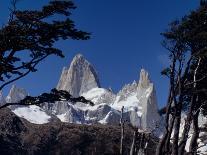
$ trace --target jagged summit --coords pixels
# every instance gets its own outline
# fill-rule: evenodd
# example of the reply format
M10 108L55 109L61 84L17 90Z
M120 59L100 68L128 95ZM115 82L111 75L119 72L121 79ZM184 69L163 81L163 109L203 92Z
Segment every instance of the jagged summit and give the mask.
M99 81L95 70L91 64L85 59L83 55L77 54L73 59L69 67L64 67L58 84L57 89L61 90L65 90L75 97L82 96L94 103L94 106L87 105L81 102L73 103L68 102L46 103L41 107L13 107L13 112L19 116L23 117L31 122L42 123L50 121L49 118L53 118L53 115L59 119L64 122L87 124L101 123L104 124L118 124L120 121L121 112L120 111L124 105L124 119L130 123L134 126L141 127L144 129L153 129L158 122L159 124L160 117L158 113L157 105L156 92L153 84L149 78L149 73L143 69L140 72L140 79L132 82L132 83L123 86L123 88L116 94L113 93L113 91L100 87ZM8 102L15 102L22 99L26 96L26 92L23 90L13 86L7 98ZM33 113L31 116L31 111Z
M91 89L100 87L100 83L96 72L93 66L86 60L82 54L77 54L73 59L70 65L69 69L65 67L63 68L61 76L57 86L58 91L59 90L64 90L68 91L72 95L76 97L77 97Z
M75 61L87 61L83 55L79 53L75 55L72 62Z
M8 96L6 98L6 102L10 103L14 103L18 102L26 97L28 94L26 90L22 88L18 88L16 85L12 85L12 87L9 92Z
M140 77L139 82L140 87L144 88L148 87L150 83L150 79L149 74L145 69L141 69L140 73Z

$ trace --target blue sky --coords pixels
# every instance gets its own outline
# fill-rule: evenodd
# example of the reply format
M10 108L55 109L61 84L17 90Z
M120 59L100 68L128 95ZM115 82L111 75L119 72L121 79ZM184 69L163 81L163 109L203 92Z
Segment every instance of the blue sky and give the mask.
M160 75L160 72L164 66L168 63L167 56L167 52L161 45L162 37L160 33L166 30L170 22L175 19L178 19L190 11L198 7L199 3L199 0L157 0L155 1L151 0L147 1L135 0L75 0L75 2L77 9L73 11L72 18L79 29L92 33L91 39L88 41L60 41L56 43L56 46L64 51L65 57L64 59L58 58L53 56L41 63L38 67L38 72L29 75L23 79L16 82L17 86L25 88L31 95L37 95L43 92L47 92L52 88L56 87L63 66L68 66L75 54L82 53L95 67L98 72L101 84L104 88L112 87L116 93L120 88L125 84L139 79L139 73L141 68L145 68L150 74L151 79L155 86L157 93L159 106L162 106L166 101L168 89L168 80ZM49 0L21 0L16 7L23 9L36 9L47 3ZM5 24L9 14L8 10L9 4L9 0L0 0L0 7L1 12L0 19L0 24ZM4 94L6 95L11 85L4 89Z

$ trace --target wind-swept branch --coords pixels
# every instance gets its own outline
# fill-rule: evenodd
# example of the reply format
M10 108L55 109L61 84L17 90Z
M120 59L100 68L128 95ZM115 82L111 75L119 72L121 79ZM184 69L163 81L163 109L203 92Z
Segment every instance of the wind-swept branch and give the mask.
M34 105L40 106L41 104L46 102L49 103L54 103L58 101L67 101L73 103L80 102L91 105L92 106L95 104L89 100L88 100L81 96L76 98L72 97L67 91L62 90L58 90L54 88L55 89L52 89L50 93L44 93L39 96L35 97L29 96L27 96L22 100L17 103L7 103L1 106L0 105L0 109L13 105L21 105L25 106Z
M49 56L54 55L60 57L64 57L63 52L59 49L54 46L54 43L60 39L65 40L71 39L74 40L85 40L89 39L89 33L76 29L74 22L70 19L71 11L76 8L72 1L61 0L59 1L50 1L48 5L43 6L41 10L27 10L21 11L16 8L16 2L19 0L12 0L11 12L8 23L3 26L0 30L0 91L7 85L26 76L26 75L37 70L36 66L44 59ZM55 21L56 15L61 15L62 17ZM48 20L48 18L52 18L52 20Z

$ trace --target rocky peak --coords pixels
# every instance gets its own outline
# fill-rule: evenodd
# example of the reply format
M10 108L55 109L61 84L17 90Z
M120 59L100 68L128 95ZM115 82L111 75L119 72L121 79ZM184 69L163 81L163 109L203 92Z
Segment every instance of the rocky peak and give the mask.
M89 63L84 57L82 54L79 54L75 55L71 63L71 64L80 63Z
M120 101L124 100L130 96L135 94L133 93L136 93L137 89L137 82L135 81L132 82L134 83L127 84L123 86L121 90L117 93L117 96L120 96L118 101Z
M68 69L64 67L58 84L57 87L57 89L61 90L65 90L69 92L72 95L76 97L77 97L86 92L92 89L92 88L96 88L100 87L100 85L98 77L96 72L93 66L85 59L83 55L79 54L77 54L73 59L70 65L69 69Z
M145 88L149 86L150 82L149 74L146 70L142 69L141 70L140 74L139 85L140 87Z
M6 102L10 103L14 103L18 102L23 99L27 96L28 96L28 94L25 89L21 88L19 88L15 85L12 85L12 87L9 92L8 96L6 98Z
M160 117L157 111L158 111L157 100L156 95L156 91L154 86L153 83L152 84L149 77L149 73L146 70L142 69L141 68L139 83L138 82L137 93L137 97L140 103L140 105L142 108L142 127L146 129L150 129L154 128L157 123L159 123Z

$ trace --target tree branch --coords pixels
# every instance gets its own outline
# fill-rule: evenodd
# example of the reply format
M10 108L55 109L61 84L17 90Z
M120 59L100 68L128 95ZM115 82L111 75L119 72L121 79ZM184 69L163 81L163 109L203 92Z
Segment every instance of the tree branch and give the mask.
M67 91L59 90L55 89L52 89L50 93L44 93L39 96L35 97L29 96L27 96L23 99L17 103L7 103L1 106L0 105L0 109L13 105L21 105L26 106L35 105L39 106L41 104L46 102L50 103L54 103L58 101L68 101L72 103L80 102L91 105L92 106L95 104L89 100L88 100L81 96L76 98L72 97Z

